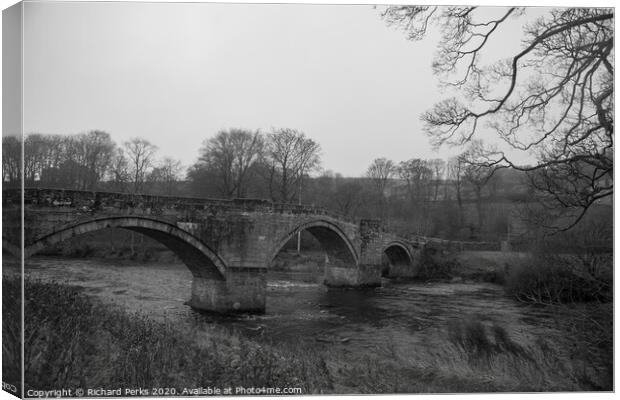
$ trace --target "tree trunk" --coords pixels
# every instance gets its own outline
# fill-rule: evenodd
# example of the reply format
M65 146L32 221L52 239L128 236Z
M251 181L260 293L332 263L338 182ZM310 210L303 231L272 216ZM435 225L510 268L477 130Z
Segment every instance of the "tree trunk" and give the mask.
M458 185L457 188L456 194L458 207L459 211L459 221L460 227L461 229L464 225L464 219L463 206L461 194L460 185Z
M482 203L481 190L477 190L476 193L476 205L478 217L478 233L481 234L482 232L483 218L482 207Z

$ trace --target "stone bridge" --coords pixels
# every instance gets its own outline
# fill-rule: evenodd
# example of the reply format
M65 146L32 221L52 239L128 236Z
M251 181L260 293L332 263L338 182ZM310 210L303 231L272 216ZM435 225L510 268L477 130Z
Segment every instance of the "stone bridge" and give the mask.
M155 239L169 248L185 263L193 275L192 293L189 303L194 308L220 312L242 311L247 312L264 312L266 301L266 271L274 258L287 242L299 232L306 230L319 241L326 255L324 285L336 287L380 286L382 275L409 277L416 275L421 250L419 243L410 242L384 231L378 220L362 220L356 223L322 209L300 205L278 204L263 200L247 199L222 200L172 197L51 189L3 190L3 251L26 258L51 245L81 234L107 228L120 228L135 231ZM24 208L23 246L21 242L21 204L23 198Z

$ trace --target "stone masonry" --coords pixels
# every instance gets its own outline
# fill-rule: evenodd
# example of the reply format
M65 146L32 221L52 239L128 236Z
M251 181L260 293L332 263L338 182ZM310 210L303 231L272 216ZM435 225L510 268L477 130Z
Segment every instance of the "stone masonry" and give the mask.
M324 283L329 286L379 286L386 262L390 269L389 276L415 276L419 251L418 246L384 231L379 221L363 220L356 223L323 209L301 205L277 204L265 200L245 199L223 200L124 194L53 189L9 189L3 191L3 250L20 257L28 257L48 246L80 234L106 228L120 228L132 230L154 238L168 247L187 265L194 277L190 305L196 308L220 312L265 312L266 268L285 244L301 230L307 230L320 242L326 254ZM24 243L21 247L21 211L22 198L24 207L23 227Z

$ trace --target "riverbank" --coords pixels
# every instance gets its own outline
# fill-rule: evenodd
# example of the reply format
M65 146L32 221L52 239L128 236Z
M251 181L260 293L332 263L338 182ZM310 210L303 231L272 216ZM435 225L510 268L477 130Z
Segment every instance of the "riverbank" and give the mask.
M554 325L570 321L571 310L564 308L538 311L557 315L556 319L538 318L536 325L544 336L533 331L524 336L502 319L489 320L455 303L457 317L434 318L433 305L420 305L430 314L421 321L419 312L404 305L394 313L408 318L390 317L385 321L371 317L371 324L393 323L406 325L393 332L410 332L410 339L373 328L374 336L380 335L380 340L367 345L354 336L360 326L353 320L341 319L333 309L334 299L353 296L351 304L358 304L363 298L371 308L377 295L393 297L392 293L409 298L406 286L360 294L355 291L328 292L316 306L322 309L307 317L324 318L340 335L315 336L316 340L293 334L298 340L287 340L268 326L285 309L300 307L302 303L268 305L275 313L258 319L250 318L251 330L244 321L216 321L207 323L201 318L188 325L173 319L153 317L163 304L158 302L138 313L89 295L91 289L106 290L112 295L121 297L122 306L131 305L125 299L140 296L142 302L150 302L149 282L133 294L119 283L127 280L129 265L94 277L93 272L107 268L94 264L91 270L74 270L81 282L101 279L109 282L110 290L98 283L84 288L35 279L37 273L51 268L44 263L59 265L57 260L43 261L27 280L26 312L27 316L26 337L30 337L27 356L27 387L53 388L62 383L80 382L83 386L112 387L147 386L171 386L175 387L240 385L301 387L304 393L388 393L609 390L612 380L606 380L612 365L592 358L592 349L580 353L578 343L583 340L576 334L563 339L556 335L571 331ZM468 285L441 285L417 289L423 298L441 302L468 294ZM294 287L281 287L278 282L274 288L283 292L271 300L281 303L297 293ZM5 293L16 297L18 288L12 277L4 276ZM320 324L322 320L305 320L308 311L304 310L297 321L305 321L301 331ZM505 304L495 307L503 319L512 312ZM71 262L48 275L59 277ZM489 317L489 306L498 301L491 297L484 301ZM148 265L151 275L161 274L159 267ZM592 334L591 328L575 325L576 330ZM294 321L293 325L281 327L288 332L300 323ZM144 268L139 268L134 275L143 275ZM540 321L548 321L549 327L540 326ZM161 275L168 285L172 283L167 276ZM586 315L592 307L578 311ZM118 282L109 281L118 273Z
M59 284L27 279L25 286L26 294L26 317L25 336L29 339L25 347L24 362L26 370L25 389L48 390L63 387L109 388L128 387L171 387L176 389L206 387L300 387L305 394L328 392L332 389L323 359L308 352L300 358L300 348L293 352L289 349L256 343L207 324L189 330L181 330L171 323L152 321L140 313L129 314L118 308L102 304L83 294L77 288ZM11 296L18 296L19 280L5 276L3 280L3 291ZM18 325L7 319L5 329L17 332Z

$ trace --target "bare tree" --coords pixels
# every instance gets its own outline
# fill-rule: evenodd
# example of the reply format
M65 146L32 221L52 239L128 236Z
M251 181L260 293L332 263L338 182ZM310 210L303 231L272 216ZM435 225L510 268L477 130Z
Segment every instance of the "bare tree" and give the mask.
M553 233L567 230L580 222L593 205L608 197L607 193L613 192L613 177L612 172L607 172L587 162L577 162L564 164L555 164L529 171L526 174L529 184L537 191L536 202L545 212L545 218L538 218L535 222Z
M356 216L363 200L363 191L364 189L362 185L359 181L349 181L338 184L334 198L337 211L348 217L352 217Z
M304 201L322 207L335 211L345 216L353 218L359 217L363 205L368 203L368 193L363 184L363 179L357 178L345 178L341 174L328 170L322 172L321 176L307 180L310 187Z
M371 164L367 170L366 175L371 181L379 194L384 194L387 187L387 184L391 178L393 178L398 170L394 162L388 159L384 158L376 158Z
M129 171L129 162L122 148L116 148L112 156L109 172L110 177L109 178L113 185L113 190L121 192L127 191L129 182L130 182L131 178Z
M78 182L76 178L76 170L75 165L71 165L70 161L73 154L68 144L73 141L72 136L54 135L46 135L47 147L44 164L41 173L41 180L43 185L53 187L57 187L78 188Z
M382 219L387 219L387 204L386 191L388 182L397 172L397 168L393 161L385 158L378 158L373 160L366 173L366 177L368 177L373 187L378 198L379 213Z
M165 195L172 195L176 192L183 168L183 167L180 161L169 157L164 157L164 159L160 161L156 167L154 167L149 176L149 181L159 186L158 192L163 193Z
M45 135L32 133L26 136L24 140L24 158L23 162L24 168L24 181L26 186L35 185L40 179L44 163L45 163L45 156L47 148L47 143Z
M21 141L19 137L15 136L4 136L2 139L2 167L3 183L12 186L19 186L21 183L21 157L22 153L21 148Z
M451 182L454 187L459 213L459 228L464 226L463 193L462 195L463 180L463 176L465 167L465 163L462 157L457 156L452 158L448 161L447 168L447 179ZM447 195L444 197L447 199Z
M82 189L92 190L97 183L102 179L110 165L115 147L115 145L108 133L101 131L96 130L80 135L77 138L78 145L81 151L82 164L89 175L83 177L82 182Z
M433 200L436 201L438 200L439 190L443 180L446 167L446 162L442 159L432 159L427 161L428 168L432 171L432 177L434 190L433 193Z
M431 198L431 184L433 173L429 167L427 161L422 159L411 159L400 163L397 168L398 174L401 180L405 181L408 198L408 203L406 206L406 217L409 221L410 229L418 233L426 233L430 225L429 201Z
M144 184L146 177L152 166L155 153L158 148L145 139L139 138L134 138L124 143L125 151L125 156L128 161L128 170L132 180L133 185L132 190L133 193L140 193L143 189Z
M459 156L461 163L464 167L462 171L462 180L470 185L474 193L476 203L477 219L477 232L481 232L484 220L483 199L483 190L491 178L494 174L495 169L486 165L479 159L485 156L484 146L482 140L473 140L466 151Z
M273 131L269 136L268 152L269 174L269 184L271 196L274 201L289 202L293 199L296 191L298 196L298 201L301 201L302 182L304 175L320 167L320 145L299 130L288 128L280 128Z
M196 196L209 198L222 197L221 190L218 184L218 178L215 171L209 169L202 163L197 163L191 164L187 170L186 178L189 184L189 188L192 195Z
M430 25L435 24L442 28L439 50L433 64L434 72L444 78L451 74L458 76L446 81L459 95L445 99L423 115L427 131L436 145L449 144L461 145L472 140L489 127L506 143L514 149L535 152L539 159L535 165L519 165L500 151L489 151L482 163L491 167L511 167L524 171L543 171L536 174L541 181L535 186L545 194L546 201L555 201L555 208L578 209L571 222L561 229L569 228L580 220L591 205L613 194L613 85L614 67L613 62L614 24L613 10L598 8L553 8L531 23L524 25L524 44L508 61L502 60L484 66L482 53L508 19L527 16L529 10L521 8L496 8L420 6L395 6L386 8L381 14L389 24L401 27L407 31L409 40L418 40L424 37ZM572 185L562 184L570 176Z
M264 140L259 131L252 131L234 128L220 131L216 136L205 141L200 151L200 156L193 173L211 174L216 179L218 190L221 195L228 198L235 197L245 197L253 165L262 157L264 148Z
M399 163L396 169L400 178L405 181L407 186L410 202L417 205L429 199L430 195L430 187L433 171L430 169L426 160L418 159L411 159L400 163Z
M40 185L61 187L75 189L93 189L106 173L115 144L107 133L100 131L93 131L77 135L53 135L31 134L25 138L24 145L25 178L27 185Z

